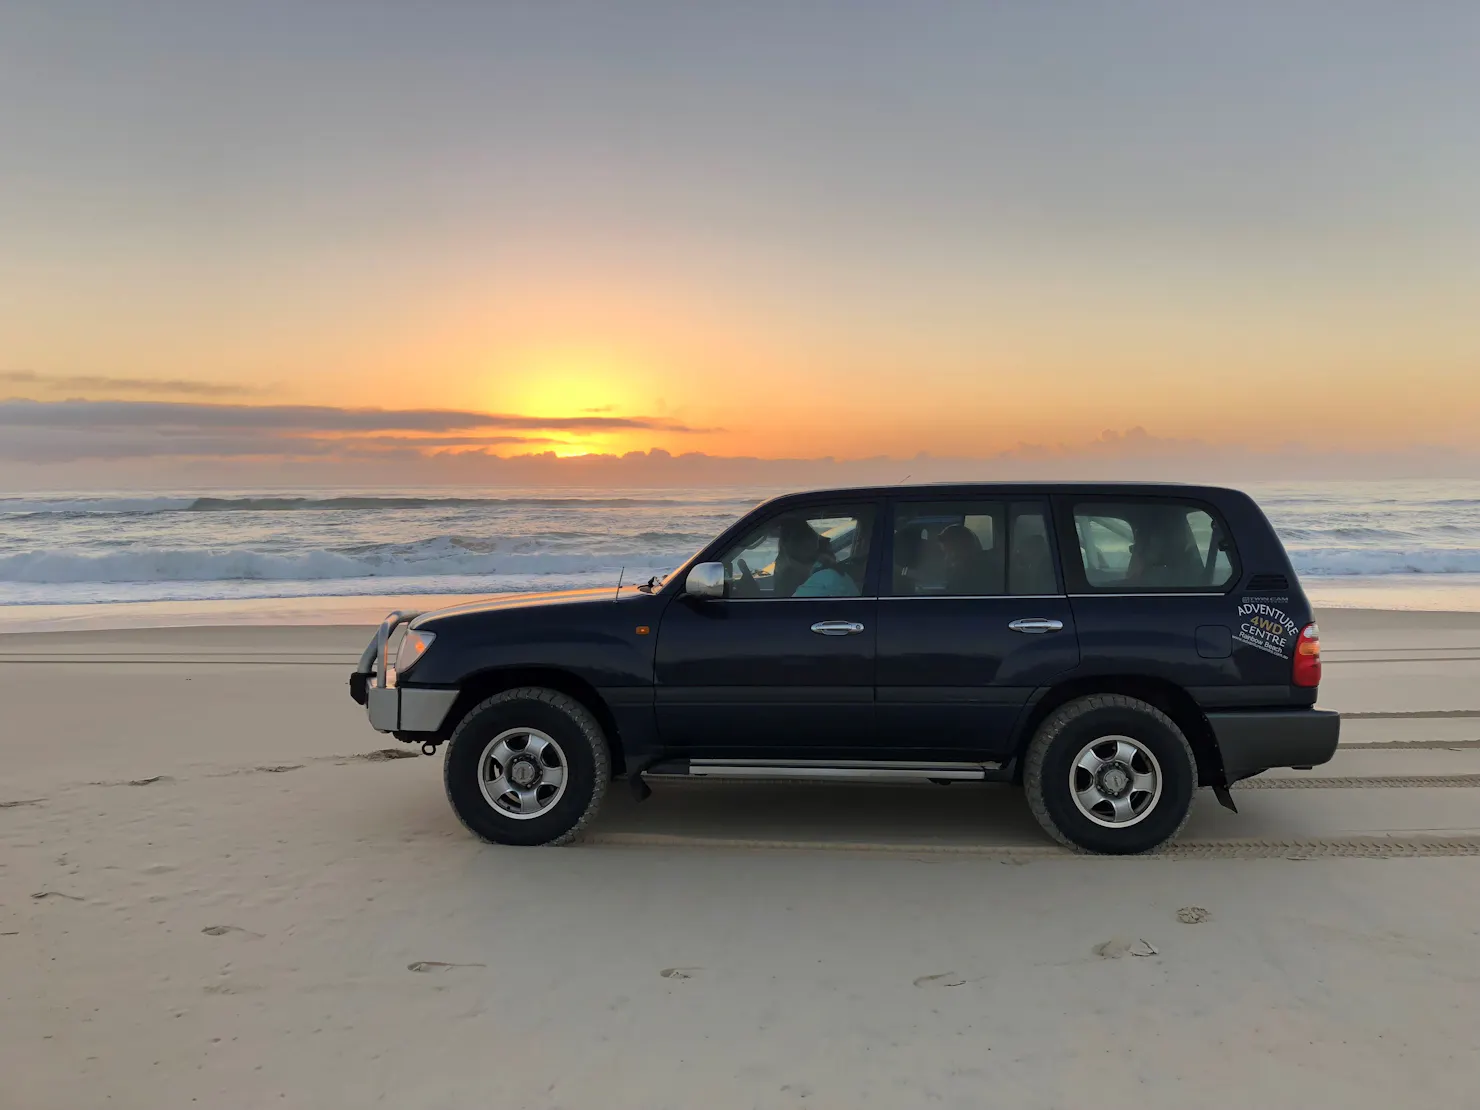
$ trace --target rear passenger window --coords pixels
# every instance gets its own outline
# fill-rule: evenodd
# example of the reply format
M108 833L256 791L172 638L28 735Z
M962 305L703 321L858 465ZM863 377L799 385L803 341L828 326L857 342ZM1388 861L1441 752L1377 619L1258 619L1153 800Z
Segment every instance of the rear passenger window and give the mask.
M1057 589L1044 507L1037 503L1007 504L1002 502L958 501L926 503L897 503L894 508L891 595L907 597L941 596L946 597L1055 593Z
M1203 507L1183 502L1150 500L1109 503L1081 503L1074 505L1074 520L1086 582L1093 589L1153 592L1161 590L1218 589L1227 586L1234 576L1230 542L1224 524Z

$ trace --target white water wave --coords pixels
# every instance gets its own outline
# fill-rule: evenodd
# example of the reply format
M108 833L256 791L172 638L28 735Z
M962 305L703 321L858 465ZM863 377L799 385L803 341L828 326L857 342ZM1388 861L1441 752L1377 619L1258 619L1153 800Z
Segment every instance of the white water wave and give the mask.
M99 553L47 550L0 556L0 582L29 584L260 581L329 581L341 579L521 576L610 573L613 577L625 566L631 576L643 571L654 572L675 565L687 556L672 552L632 551L597 555L544 553L456 552L442 548L436 553L393 554L380 551L354 554L319 549L287 554L245 550L180 550L158 549Z
M687 490L355 489L333 490L156 491L152 495L107 491L74 494L28 493L0 497L0 604L396 593L483 593L614 584L623 567L628 581L672 568L773 491L709 488ZM1466 479L1441 482L1389 482L1283 486L1251 490L1272 520L1301 579L1357 585L1377 581L1424 591L1480 578L1480 482Z
M1341 576L1439 575L1480 573L1480 549L1473 548L1435 549L1389 548L1353 548L1293 549L1289 553L1298 575Z

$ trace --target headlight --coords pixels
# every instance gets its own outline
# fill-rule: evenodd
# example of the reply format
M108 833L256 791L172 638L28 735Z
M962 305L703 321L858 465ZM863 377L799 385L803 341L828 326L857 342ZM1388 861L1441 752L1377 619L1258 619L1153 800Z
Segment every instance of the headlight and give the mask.
M408 630L401 641L395 660L395 669L398 676L410 670L425 653L434 641L435 635L429 631Z

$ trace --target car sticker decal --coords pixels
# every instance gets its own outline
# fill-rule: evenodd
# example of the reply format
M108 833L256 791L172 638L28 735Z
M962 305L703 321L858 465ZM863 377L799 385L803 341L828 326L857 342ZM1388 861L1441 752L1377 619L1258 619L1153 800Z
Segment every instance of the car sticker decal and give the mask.
M1239 603L1237 613L1240 622L1233 639L1284 659L1291 658L1300 633L1300 625L1287 614L1282 606L1288 605L1288 598L1283 596L1245 596Z

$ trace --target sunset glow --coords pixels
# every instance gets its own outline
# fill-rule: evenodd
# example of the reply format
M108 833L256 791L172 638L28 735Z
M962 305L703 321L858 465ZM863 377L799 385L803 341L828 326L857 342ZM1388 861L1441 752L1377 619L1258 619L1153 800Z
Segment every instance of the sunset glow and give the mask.
M163 38L106 9L88 31L0 38L0 95L17 104L50 97L46 124L17 112L0 122L0 149L23 170L0 199L0 400L443 411L464 416L325 419L316 429L264 410L253 433L219 442L220 415L186 407L160 411L152 431L121 409L14 409L6 445L15 484L89 483L149 469L151 484L217 464L218 481L276 453L327 468L341 445L406 472L407 457L668 454L763 459L1059 458L1264 458L1297 450L1335 459L1423 453L1421 469L1479 470L1480 330L1473 322L1480 279L1480 141L1467 39L1417 20L1343 29L1338 50L1324 20L1295 20L1277 36L1246 35L1233 11L1156 18L1098 15L1059 53L1054 18L1029 6L831 23L806 13L779 39L738 9L664 29L675 66L653 68L641 19L527 17L471 8L441 22L384 10L355 39L320 11L299 13L290 57L231 14L174 20ZM275 79L219 88L200 76L217 69ZM168 97L120 72L177 74ZM1370 90L1383 89L1392 110L1370 111Z

